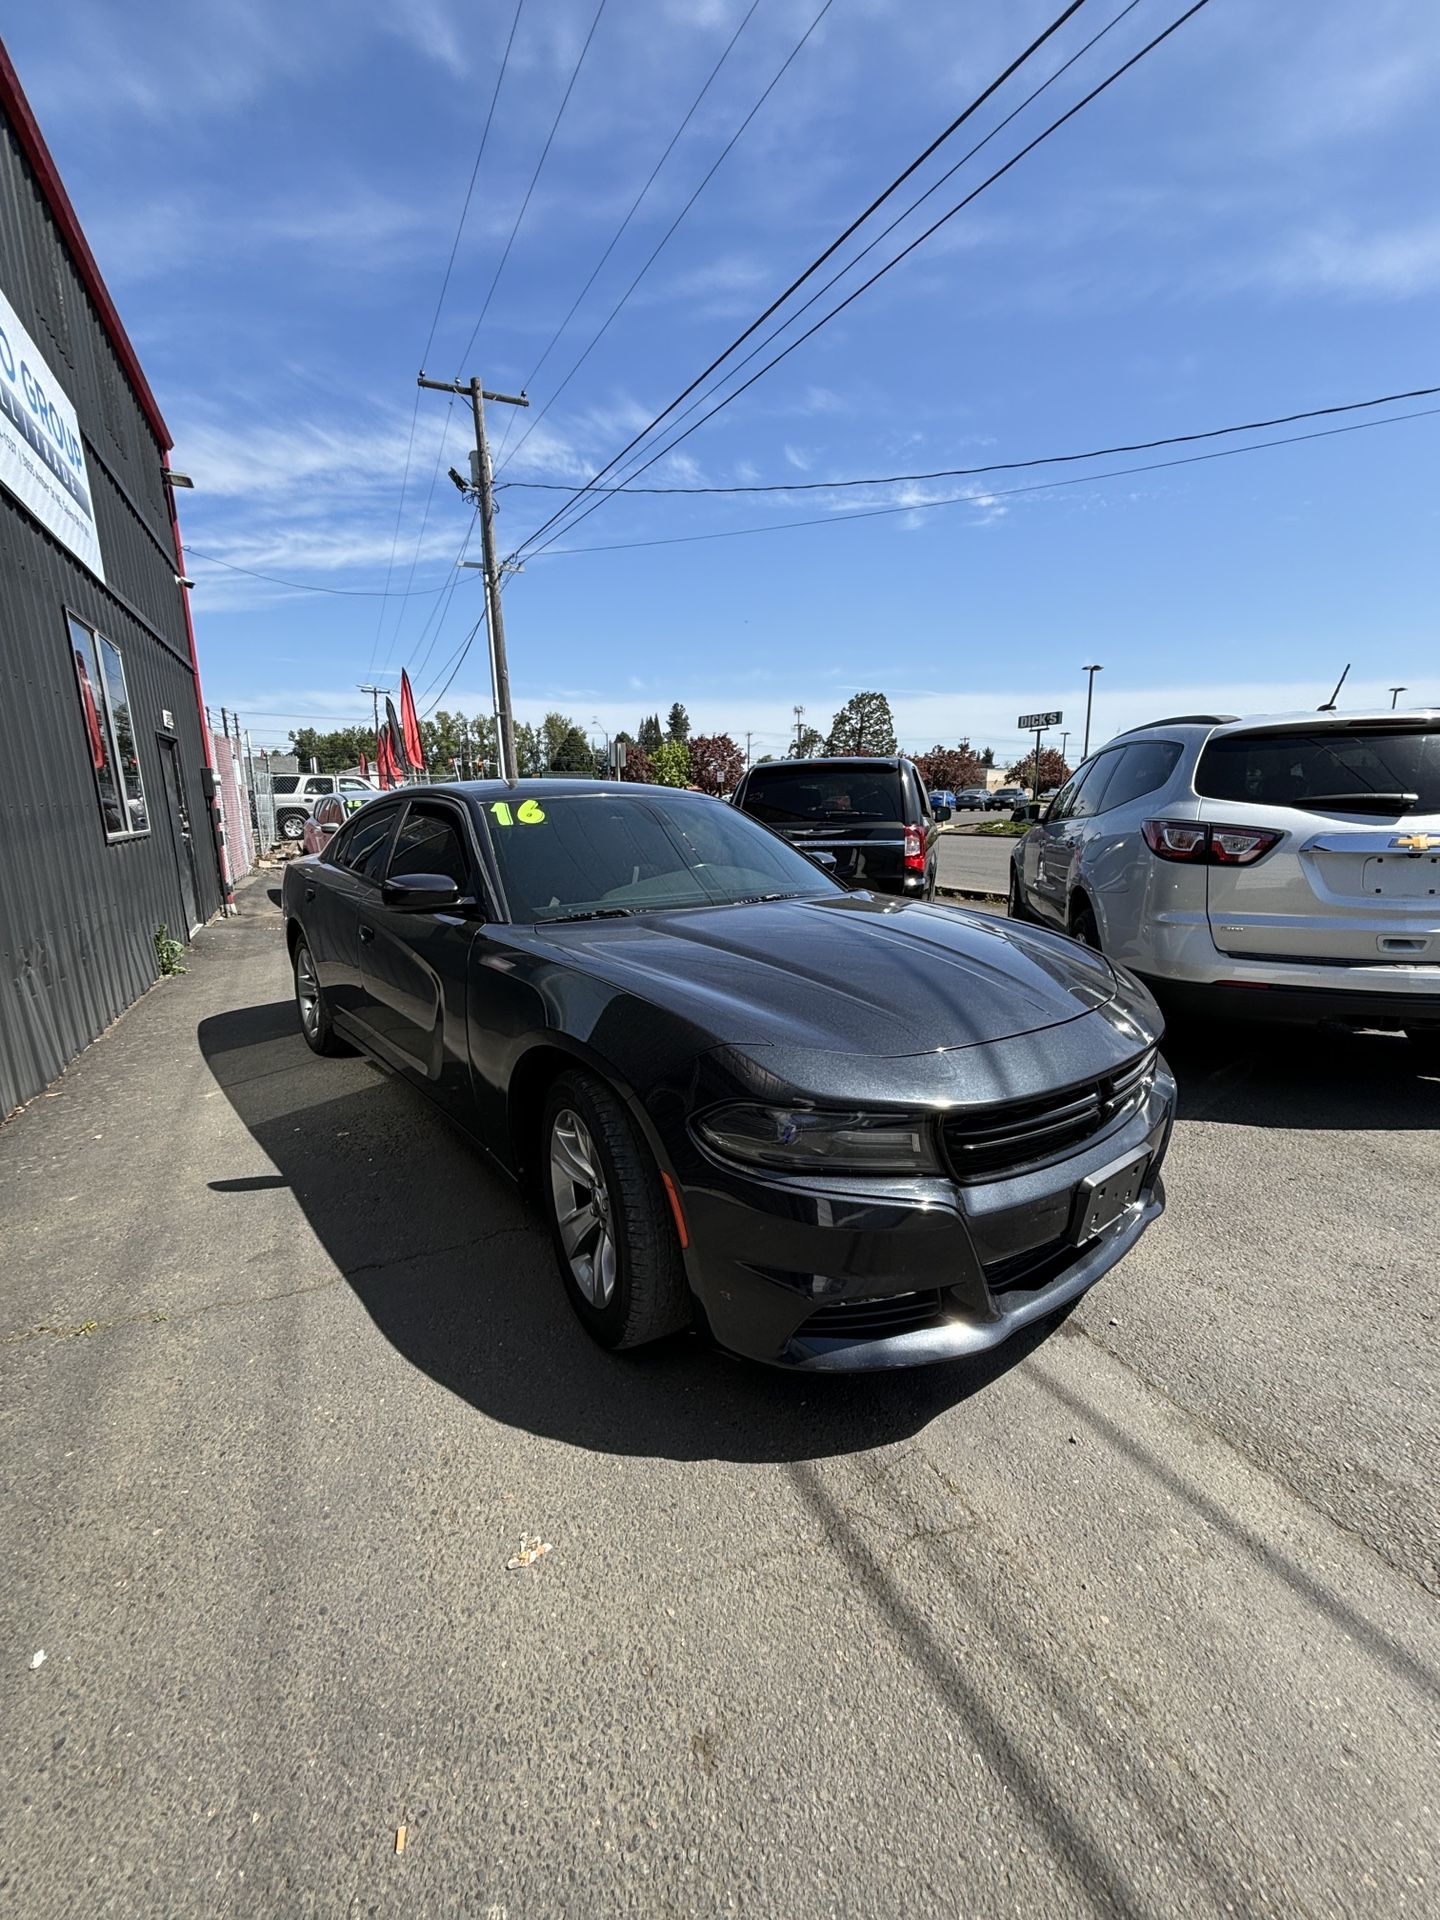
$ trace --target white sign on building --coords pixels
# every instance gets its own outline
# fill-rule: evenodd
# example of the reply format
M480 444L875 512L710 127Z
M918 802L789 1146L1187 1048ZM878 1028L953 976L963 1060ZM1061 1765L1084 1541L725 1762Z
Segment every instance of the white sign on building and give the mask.
M83 444L74 407L4 294L0 291L0 484L103 582L104 574Z

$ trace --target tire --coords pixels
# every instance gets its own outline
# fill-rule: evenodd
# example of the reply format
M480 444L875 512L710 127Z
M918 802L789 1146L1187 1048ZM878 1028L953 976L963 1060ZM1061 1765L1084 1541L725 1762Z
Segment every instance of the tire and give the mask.
M303 1037L313 1053L323 1056L343 1055L353 1050L335 1034L329 1008L304 937L297 942L293 958L296 1002Z
M685 1328L693 1314L675 1227L653 1156L619 1098L597 1076L571 1071L556 1080L545 1105L540 1159L543 1197L562 1280L571 1305L584 1328L599 1345L611 1351L636 1347Z
M288 841L299 842L303 836L306 815L290 811L279 816L278 823L278 831L281 838Z
M1008 915L1011 920L1023 924L1034 924L1034 917L1024 901L1020 887L1018 869L1012 859L1010 874L1008 904Z
M1097 922L1093 910L1088 901L1081 899L1072 910L1070 925L1071 937L1098 953L1102 951L1101 940Z

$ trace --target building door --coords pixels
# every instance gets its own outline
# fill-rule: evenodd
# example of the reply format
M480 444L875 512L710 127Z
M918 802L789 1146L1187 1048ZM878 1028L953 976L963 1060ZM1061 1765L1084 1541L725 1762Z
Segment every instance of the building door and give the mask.
M198 892L190 818L184 795L177 741L163 736L158 737L168 802L167 810L175 854L181 901L185 918L181 933L187 939L200 924Z

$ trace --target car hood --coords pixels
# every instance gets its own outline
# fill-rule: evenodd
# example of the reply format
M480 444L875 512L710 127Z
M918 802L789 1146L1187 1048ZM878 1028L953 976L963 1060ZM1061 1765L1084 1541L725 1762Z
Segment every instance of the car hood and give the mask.
M670 912L531 929L537 945L626 990L691 1019L722 1045L774 1045L887 1057L932 1053L1020 1036L1078 1018L1115 997L1116 977L1105 960L1056 935L959 909L855 895Z

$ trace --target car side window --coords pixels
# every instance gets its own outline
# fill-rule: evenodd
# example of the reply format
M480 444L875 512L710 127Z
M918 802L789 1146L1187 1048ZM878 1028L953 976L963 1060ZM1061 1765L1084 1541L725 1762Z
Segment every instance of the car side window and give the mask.
M333 777L312 777L309 783L309 792L316 794L332 794L335 790L335 782Z
M404 825L397 837L386 877L393 880L416 874L443 874L464 892L470 891L472 883L472 864L458 820L449 809L419 802L411 806Z
M1179 760L1182 750L1180 743L1165 741L1135 742L1122 750L1119 756L1120 763L1104 794L1103 805L1105 811L1128 804L1161 787L1168 781Z
M1072 805L1072 818L1090 818L1104 810L1108 803L1107 795L1122 757L1122 750L1113 749L1096 756L1084 777L1082 786Z
M1069 817L1077 795L1088 771L1088 767L1082 767L1064 784L1044 815L1046 824L1058 822Z
M378 882L383 873L391 839L399 816L398 806L373 810L367 809L333 842L327 857L330 863L344 867L361 878Z
M342 793L356 791L367 792L371 790L368 783L364 780L357 777L339 779L339 788Z

